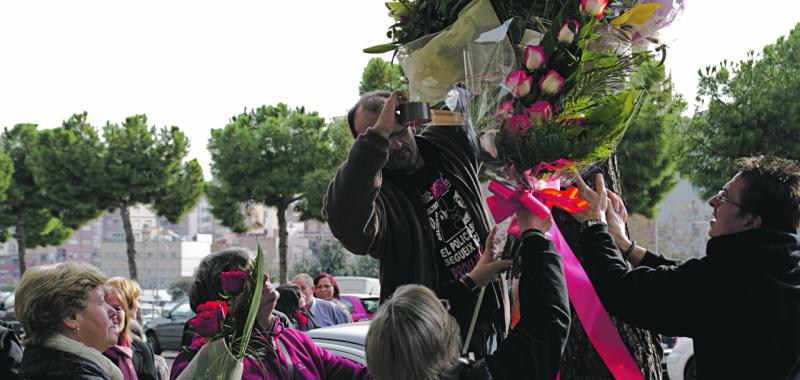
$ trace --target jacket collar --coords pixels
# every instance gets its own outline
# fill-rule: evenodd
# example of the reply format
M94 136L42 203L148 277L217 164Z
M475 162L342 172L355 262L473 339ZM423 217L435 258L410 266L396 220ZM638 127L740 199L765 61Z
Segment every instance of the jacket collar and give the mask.
M800 254L800 237L796 234L788 232L770 229L756 229L743 231L738 233L719 236L709 240L707 246L707 255L712 257L721 256L743 256L747 257L764 256L789 256L791 253Z
M56 334L44 343L45 347L70 353L88 360L95 363L108 373L113 380L123 380L123 375L119 368L110 360L95 349L87 346L78 341L69 338L61 334Z

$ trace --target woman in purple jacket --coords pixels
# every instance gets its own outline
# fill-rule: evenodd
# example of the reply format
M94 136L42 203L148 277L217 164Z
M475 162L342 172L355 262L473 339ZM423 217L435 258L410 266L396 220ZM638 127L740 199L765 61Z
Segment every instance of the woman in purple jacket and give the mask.
M282 321L271 313L280 295L267 280L265 287L253 338L262 340L274 350L268 350L258 358L247 357L244 362L244 371L242 376L243 380L256 379L370 379L369 370L365 367L331 354L315 345L313 341L302 332L289 328L285 328ZM190 305L196 312L196 307L208 301L220 300L219 295L223 293L220 278L222 272L248 269L255 266L247 250L237 248L224 250L205 257L198 267L190 293ZM195 336L189 346L182 349L174 361L170 378L175 379L187 366L204 342L203 338Z

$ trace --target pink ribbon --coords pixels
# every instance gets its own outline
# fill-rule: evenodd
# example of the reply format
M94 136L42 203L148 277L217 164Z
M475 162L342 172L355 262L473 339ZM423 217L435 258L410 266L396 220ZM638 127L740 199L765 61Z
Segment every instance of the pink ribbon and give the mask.
M643 375L627 349L582 266L554 221L547 235L553 242L564 262L564 269L569 297L589 339L612 374L616 379L635 380L644 379ZM572 213L585 209L588 205L585 201L577 197L577 190L574 186L567 190L559 190L560 182L557 175L547 181L531 181L533 189L514 189L494 180L490 182L489 189L494 195L488 198L487 202L496 223L500 223L524 206L541 219L549 215L553 206L559 206ZM556 171L562 169L569 161L560 160L550 164L539 164L536 174L543 168ZM515 219L509 228L509 233L519 236L519 229Z
M563 258L564 269L569 297L589 339L615 379L635 380L644 379L643 374L629 352L601 302L591 282L574 253L567 243L554 221L548 235Z

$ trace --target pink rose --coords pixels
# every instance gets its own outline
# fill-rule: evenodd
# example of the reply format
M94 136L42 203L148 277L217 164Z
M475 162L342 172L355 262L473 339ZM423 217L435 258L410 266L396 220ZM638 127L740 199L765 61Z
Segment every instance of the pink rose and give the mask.
M505 85L512 94L516 97L522 97L528 94L530 91L533 79L532 75L528 75L527 71L523 70L516 70L507 77L505 81Z
M509 100L500 104L496 110L495 115L499 122L501 122L507 118L512 117L514 110L513 100Z
M527 45L524 56L525 65L528 70L535 70L545 66L546 65L547 57L543 46L539 46Z
M608 3L608 0L581 0L580 12L583 14L594 15L598 18L602 16L605 9Z
M526 110L532 119L536 122L541 122L550 120L552 113L552 107L550 103L546 101L538 101L534 103Z
M549 70L540 80L539 85L542 92L549 94L556 94L560 92L564 84L564 79L559 73L554 70Z
M245 283L250 276L248 272L240 271L232 271L228 272L221 272L221 284L224 291L227 295L231 296L235 296L242 292Z
M560 43L570 44L574 41L575 37L580 29L580 23L573 19L568 19L562 26L557 34L557 38Z
M526 114L516 115L512 116L507 126L510 131L515 132L519 131L524 133L528 131L530 127L530 117Z

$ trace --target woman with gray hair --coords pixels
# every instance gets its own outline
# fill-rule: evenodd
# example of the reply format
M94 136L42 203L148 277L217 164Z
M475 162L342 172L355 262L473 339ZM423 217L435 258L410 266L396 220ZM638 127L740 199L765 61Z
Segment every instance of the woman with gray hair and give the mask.
M517 220L522 231L520 294L521 320L495 352L474 363L459 357L461 346L459 326L430 289L417 285L405 285L398 288L392 297L383 304L371 324L366 340L366 357L371 373L377 380L414 379L426 380L441 379L555 379L566 340L570 321L568 299L561 258L542 232L549 230L551 219L541 220L524 210L517 213ZM493 262L495 227L487 239L486 248L478 266Z
M81 263L68 262L31 268L24 274L16 291L16 306L17 316L24 330L23 343L25 347L20 372L21 379L37 380L41 379L122 380L124 376L114 363L101 353L115 344L117 337L112 319L116 312L105 302L103 286L107 280L106 276L94 266Z

